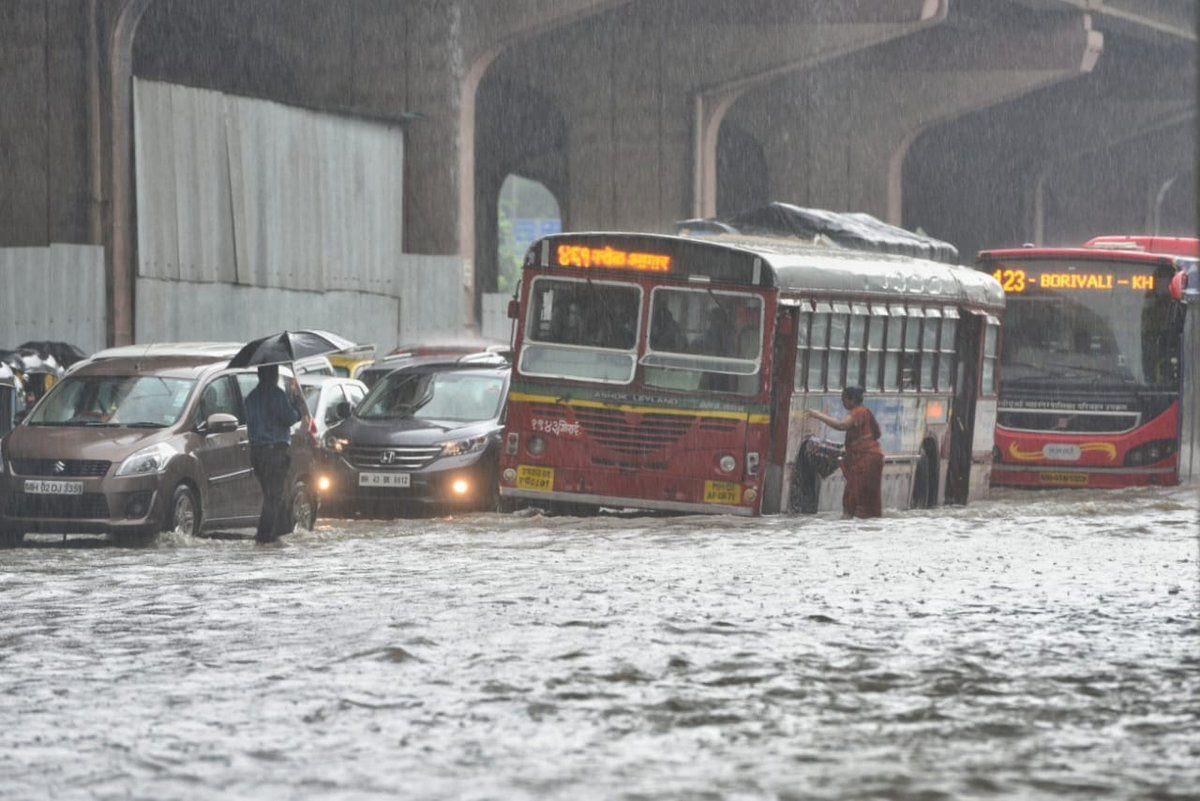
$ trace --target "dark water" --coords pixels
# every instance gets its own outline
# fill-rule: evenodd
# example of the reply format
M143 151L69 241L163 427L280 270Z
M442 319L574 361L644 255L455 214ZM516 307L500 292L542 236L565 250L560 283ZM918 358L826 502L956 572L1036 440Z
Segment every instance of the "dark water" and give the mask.
M175 538L143 551L43 543L0 554L0 798L888 798L1200 798L1200 604L1197 556L1197 492L1192 490L1010 495L968 509L902 514L868 524L822 519L563 519L484 516L460 520L332 523L280 546Z

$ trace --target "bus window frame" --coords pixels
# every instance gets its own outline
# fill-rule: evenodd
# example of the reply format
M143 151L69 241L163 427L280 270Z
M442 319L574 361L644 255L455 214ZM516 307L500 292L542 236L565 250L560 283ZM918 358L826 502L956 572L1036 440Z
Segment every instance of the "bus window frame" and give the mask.
M902 347L900 361L899 385L901 392L911 393L921 391L920 378L920 370L925 312L924 306L909 304L905 306L906 316L902 338ZM906 385L904 380L906 363L911 373L911 383Z
M939 343L937 375L937 391L954 393L957 385L957 376L960 358L957 348L957 339L962 319L958 309L953 306L944 306L942 310L943 314L943 321L939 335ZM946 360L945 385L942 381L942 360ZM954 320L953 332L948 334L947 320Z
M886 338L889 315L886 304L880 303L874 303L870 305L870 312L866 337L866 362L864 366L864 382L863 387L866 392L883 392L883 375L886 350ZM872 347L871 342L872 333L878 328L881 332L878 349ZM872 353L876 355L875 374L872 381L870 365Z
M869 326L871 315L869 304L856 302L850 304L851 314L847 330L847 338L845 378L845 385L863 387L865 383L866 360L867 344L869 336ZM856 319L862 320L860 335L857 341L853 340ZM851 378L850 365L852 355L857 363L855 375Z
M758 326L759 346L755 359L751 360L736 358L705 356L703 358L730 363L744 363L753 360L754 370L748 373L730 373L715 371L693 370L699 372L714 372L720 375L731 375L739 377L760 376L759 391L752 394L756 396L762 392L762 377L763 355L766 346L765 339L765 326L767 299L764 295L746 291L702 288L691 286L668 284L657 284L651 287L646 317L650 320L645 332L645 351L634 360L640 368L648 366L658 369L683 369L694 370L690 368L673 368L660 365L646 365L644 360L650 355L681 356L693 355L669 351L657 351L652 349L650 344L655 294L660 291L688 292L706 295L719 295L754 298L759 303ZM735 392L721 392L713 390L695 390L696 392L741 395Z
M902 392L901 372L904 347L907 312L904 305L900 303L888 303L888 323L885 329L882 392ZM888 386L888 360L895 358L895 381L893 386ZM896 318L906 318L899 320L897 342L893 342L891 334L893 327L891 321Z
M643 332L641 324L645 315L645 294L643 285L634 281L620 281L608 279L590 279L554 273L533 275L528 286L526 318L523 322L522 341L517 367L520 374L533 377L582 382L590 382L626 386L635 382L640 361L638 353ZM637 289L637 316L633 348L628 350L550 342L538 339L534 334L537 327L531 326L535 310L533 300L537 283L544 280L593 285L607 285ZM600 352L633 356L628 380L620 381L528 371L525 366L525 357L530 344L588 352Z
M810 393L826 391L827 371L828 366L827 362L830 325L830 319L833 313L833 304L828 301L815 301L810 326L808 345L808 369L805 380L806 391ZM814 344L813 334L817 331L816 324L819 320L823 325L822 343L818 345ZM818 372L814 381L813 368L813 361L814 355L818 360Z
M813 304L807 300L799 300L797 304L797 324L795 365L793 375L793 392L806 392L807 370L811 342L810 331L814 310Z
M925 322L922 329L920 348L921 352L919 368L918 385L919 390L923 392L937 392L938 361L940 354L939 349L943 316L941 309L935 306L925 307ZM926 381L926 371L928 367L928 381ZM931 320L937 321L935 325L930 324ZM931 344L930 337L931 330L933 335Z

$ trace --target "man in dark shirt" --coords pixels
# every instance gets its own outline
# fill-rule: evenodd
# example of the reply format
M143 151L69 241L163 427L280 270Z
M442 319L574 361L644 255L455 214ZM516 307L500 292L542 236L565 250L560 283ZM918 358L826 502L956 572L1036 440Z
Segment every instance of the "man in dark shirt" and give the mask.
M271 542L291 530L291 516L286 489L286 481L290 465L291 427L303 418L299 400L278 387L279 371L276 365L258 367L259 383L246 397L246 410L252 467L263 491L263 505L257 529L256 539L260 542Z

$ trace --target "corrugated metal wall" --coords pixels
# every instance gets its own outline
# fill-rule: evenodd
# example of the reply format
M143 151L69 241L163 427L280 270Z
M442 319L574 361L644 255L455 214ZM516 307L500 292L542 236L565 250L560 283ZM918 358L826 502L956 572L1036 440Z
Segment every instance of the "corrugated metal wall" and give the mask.
M135 85L135 117L139 258L136 324L138 341L170 339L224 339L261 334L284 327L325 327L386 348L401 338L460 329L465 318L463 259L402 253L403 136L399 127L181 86L138 80Z
M10 348L29 340L62 340L72 343L89 353L104 347L106 334L104 252L101 246L54 244L48 247L0 248L0 348Z

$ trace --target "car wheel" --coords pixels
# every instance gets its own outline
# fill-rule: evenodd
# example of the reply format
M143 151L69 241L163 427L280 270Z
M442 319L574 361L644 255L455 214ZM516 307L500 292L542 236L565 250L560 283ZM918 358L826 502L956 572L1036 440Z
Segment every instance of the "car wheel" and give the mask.
M174 490L167 510L164 530L173 532L177 531L189 537L194 537L200 535L202 520L199 499L193 488L185 484L180 484Z
M11 548L20 546L24 542L25 532L13 530L0 530L0 548Z
M319 505L313 494L309 489L306 483L299 481L294 486L291 505L292 520L294 528L310 531L314 529Z

